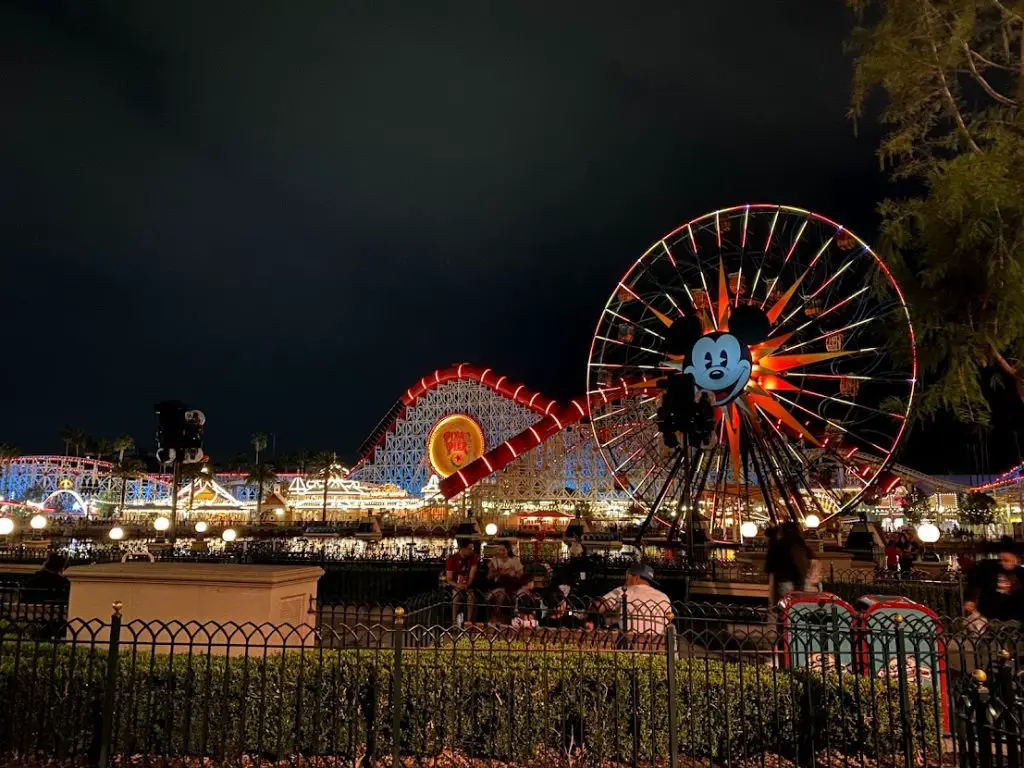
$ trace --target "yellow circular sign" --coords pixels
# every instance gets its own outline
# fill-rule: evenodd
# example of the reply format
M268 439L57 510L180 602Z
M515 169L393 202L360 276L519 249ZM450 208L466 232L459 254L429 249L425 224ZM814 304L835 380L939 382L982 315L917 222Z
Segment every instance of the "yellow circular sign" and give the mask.
M477 421L464 414L453 414L439 420L430 431L427 442L427 453L429 462L434 472L443 478L450 476L484 454L485 446L483 431Z

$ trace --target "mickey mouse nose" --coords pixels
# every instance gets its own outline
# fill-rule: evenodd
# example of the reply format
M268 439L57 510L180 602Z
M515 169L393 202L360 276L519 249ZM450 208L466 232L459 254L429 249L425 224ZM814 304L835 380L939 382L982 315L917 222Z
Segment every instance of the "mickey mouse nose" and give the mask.
M714 369L709 372L708 376L713 380L718 380L723 378L725 374L724 370L718 369Z

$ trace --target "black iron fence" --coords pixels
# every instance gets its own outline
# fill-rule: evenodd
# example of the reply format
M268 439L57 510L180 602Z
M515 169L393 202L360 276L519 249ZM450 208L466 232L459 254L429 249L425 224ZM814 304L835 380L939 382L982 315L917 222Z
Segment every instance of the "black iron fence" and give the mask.
M402 608L393 610L387 625L349 624L285 626L123 621L117 608L108 621L67 621L58 633L42 637L29 623L9 623L0 642L0 688L10 705L0 719L0 756L29 763L182 765L185 758L220 766L265 761L289 764L437 765L441 755L471 766L474 759L529 765L678 765L681 760L728 766L841 764L911 766L952 764L1020 768L1023 642L1020 627L987 625L981 632L962 625L949 632L929 620L892 615L869 623L828 603L780 613L754 607L679 605L667 616L664 607L625 602L600 615L622 622L577 629L564 625L439 626L412 622Z

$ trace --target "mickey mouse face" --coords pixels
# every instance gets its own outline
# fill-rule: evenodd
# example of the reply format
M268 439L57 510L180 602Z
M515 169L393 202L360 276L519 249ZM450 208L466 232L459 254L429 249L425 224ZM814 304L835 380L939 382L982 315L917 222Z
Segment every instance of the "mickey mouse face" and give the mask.
M692 375L697 386L714 394L716 405L724 405L737 397L749 379L751 368L751 356L748 347L731 333L714 332L700 337L692 348L689 358L690 363L682 370Z
M752 362L749 346L764 340L768 334L770 323L762 310L752 305L740 305L734 309L729 318L729 332L717 331L702 335L700 322L695 315L689 315L674 323L666 339L666 353L683 356L686 364L682 371L693 376L695 386L713 394L716 407L726 405L740 395L750 377ZM682 367L682 363L668 363L669 367Z

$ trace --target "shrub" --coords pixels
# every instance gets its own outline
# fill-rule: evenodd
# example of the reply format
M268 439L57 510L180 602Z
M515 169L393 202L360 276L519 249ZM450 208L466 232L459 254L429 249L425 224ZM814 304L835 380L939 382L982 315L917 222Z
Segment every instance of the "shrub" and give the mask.
M272 758L296 754L346 757L387 754L391 750L394 655L391 650L293 650L269 655L221 656L178 650L173 654L156 654L123 645L119 661L113 748L116 753L209 755L217 760L250 753ZM665 655L569 650L527 650L494 646L486 650L452 647L404 650L401 671L402 704L399 719L403 754L434 755L446 750L512 761L529 761L538 749L566 751L583 747L591 758L629 761L636 742L640 760L649 761L668 752L668 687ZM767 664L742 664L707 658L685 658L675 662L679 754L719 761L744 759L770 753L796 759L813 747L848 753L903 754L898 692L894 682L779 670ZM95 754L105 686L106 651L82 646L37 642L0 644L0 686L13 706L0 723L1 751L61 755ZM931 708L914 706L915 749L935 741L936 730ZM910 690L911 702L932 702L930 689Z

